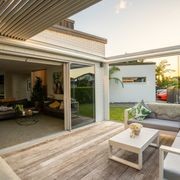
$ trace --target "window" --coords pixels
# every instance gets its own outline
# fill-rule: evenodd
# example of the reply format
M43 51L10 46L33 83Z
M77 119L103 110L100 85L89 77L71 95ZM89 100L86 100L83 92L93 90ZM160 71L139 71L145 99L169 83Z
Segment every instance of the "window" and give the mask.
M140 83L145 82L146 82L146 77L123 77L122 79L123 83L131 83L142 82Z

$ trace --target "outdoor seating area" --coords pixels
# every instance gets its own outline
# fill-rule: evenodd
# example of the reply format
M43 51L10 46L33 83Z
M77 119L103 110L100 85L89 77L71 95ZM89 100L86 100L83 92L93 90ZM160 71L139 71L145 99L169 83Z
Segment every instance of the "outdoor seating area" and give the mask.
M141 105L147 107L147 109L151 110L151 113L144 119L138 119L141 117L130 118L129 120L129 114L133 108L134 107L125 110L124 112L125 122L125 127L128 128L128 124L134 123L138 123L137 122L141 124L145 127L153 128L167 131L176 132L177 134L173 143L172 146L173 147L165 146L160 147L160 165L159 167L160 179L164 179L162 178L169 179L177 180L180 178L180 174L179 167L174 165L177 163L178 165L180 162L180 137L179 139L180 133L180 106L176 104L153 103L149 103L145 104L141 102ZM165 157L165 153L168 153L166 159Z
M60 1L42 0L0 0L0 180L180 180L180 49L179 38L180 26L172 19L180 19L180 0L169 1L159 0L146 1L124 0L64 0Z

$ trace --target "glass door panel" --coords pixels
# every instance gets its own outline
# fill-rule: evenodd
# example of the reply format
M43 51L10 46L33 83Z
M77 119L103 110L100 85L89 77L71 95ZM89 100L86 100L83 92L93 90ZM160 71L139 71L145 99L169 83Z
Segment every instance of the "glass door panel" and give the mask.
M95 122L95 73L94 66L85 65L79 64L71 64L70 70L71 90L71 124L72 128L76 128L79 127Z

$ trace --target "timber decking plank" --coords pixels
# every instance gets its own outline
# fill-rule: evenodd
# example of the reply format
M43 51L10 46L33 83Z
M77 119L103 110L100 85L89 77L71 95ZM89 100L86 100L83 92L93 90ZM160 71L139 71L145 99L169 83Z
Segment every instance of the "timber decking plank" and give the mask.
M23 160L23 166L31 166L31 164L32 162L34 167L34 163L38 162L39 163L47 160L58 155L59 154L61 154L71 148L83 144L84 141L87 141L89 136L90 136L91 139L95 137L94 136L102 134L108 130L109 130L112 128L114 128L114 126L111 127L111 124L109 128L105 126L104 128L100 128L102 127L99 125L93 129L93 133L95 131L98 131L98 133L96 132L96 135L93 135L91 130L86 132L82 131L82 133L76 133L74 134L78 136L66 136L64 139L60 138L62 140L58 141L59 140L55 139L55 142L48 142L39 146L34 147L22 152L16 153L18 154L13 154L6 158L7 161L13 165L14 162L14 166L18 168L16 169L21 169L22 163L18 164L18 162L15 162L14 159L21 159L22 162ZM86 139L83 137L81 136L85 136L87 138Z
M56 171L59 173L61 173L61 170L64 166L64 163L66 167L67 165L69 160L72 162L70 163L71 165L73 160L74 161L73 165L75 166L76 162L80 163L80 158L84 156L86 156L86 150L88 154L91 153L92 155L91 151L92 147L96 148L96 144L102 141L103 141L103 136L105 140L106 139L112 137L112 132L116 132L116 135L120 130L120 128L116 129L111 132L111 131L102 136L96 138L89 142L83 144L78 147L76 147L71 150L60 155L55 157L54 159L50 159L49 162L43 162L44 167L41 167L41 170L38 170L38 175L36 172L32 172L32 174L33 174L40 178L41 174L43 174L43 172L46 172L47 168L50 175L52 173L55 171ZM50 168L48 167L49 163L51 164ZM58 169L60 168L61 166L61 169ZM107 135L109 134L110 136ZM69 169L68 170L69 172Z
M52 140L41 143L33 147L26 149L22 151L15 152L3 156L8 163L23 180L31 180L29 179L38 180L56 180L67 180L116 180L120 179L123 180L146 180L158 180L158 168L159 164L158 160L159 154L157 149L149 147L144 151L143 156L144 161L143 163L143 167L141 171L134 169L122 164L109 160L108 155L108 139L121 131L123 127L120 123L108 122L99 123L87 128L68 133ZM161 144L171 145L175 137L164 135L166 136L161 136ZM123 156L130 160L135 161L138 157L132 153L126 152ZM114 153L119 154L121 153L117 150L114 150Z

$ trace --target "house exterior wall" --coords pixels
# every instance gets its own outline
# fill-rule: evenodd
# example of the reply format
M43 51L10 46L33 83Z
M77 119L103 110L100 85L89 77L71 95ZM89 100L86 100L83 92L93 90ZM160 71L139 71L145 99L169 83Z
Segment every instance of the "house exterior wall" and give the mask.
M48 64L52 64L54 65L65 62L79 63L93 65L95 66L95 97L96 95L95 105L96 121L101 121L105 119L104 98L104 75L105 71L104 67L100 67L100 62L104 61L105 44L95 41L69 35L61 34L54 31L47 30L43 32L24 42L13 40L9 40L7 42L5 38L0 39L1 44L0 45L0 52L4 52L3 59L19 61L24 61L36 63ZM61 53L64 47L65 51L65 54ZM71 55L73 51L73 56ZM8 53L11 52L11 54Z
M149 64L147 65L126 65L118 66L120 69L120 71L113 74L113 76L122 79L122 77L146 77L146 82L144 82L124 83L124 89L119 82L117 85L112 79L110 82L110 102L114 103L117 102L138 102L142 100L146 102L154 102L155 100L155 64Z
M91 54L97 56L104 57L105 55L105 44L103 43L84 38L71 35L58 32L50 30L46 30L30 39L37 41L54 45L60 48L65 48L70 49L74 51L77 51L86 53ZM88 63L95 66L95 113L96 111L95 116L96 121L101 121L105 119L104 114L104 67L100 67L100 63L93 62L85 60L84 59L84 63L88 64ZM81 63L83 63L83 59L82 58Z
M99 42L91 40L84 38L71 35L54 31L52 30L46 30L31 38L31 40L42 42L50 44L64 48L70 49L82 52L99 56L105 56L105 47L104 43Z

